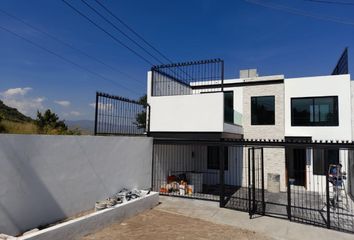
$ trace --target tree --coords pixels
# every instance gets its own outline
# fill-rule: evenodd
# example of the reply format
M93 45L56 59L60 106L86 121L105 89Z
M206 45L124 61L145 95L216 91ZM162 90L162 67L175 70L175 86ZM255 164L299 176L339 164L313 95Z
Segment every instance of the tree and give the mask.
M39 133L50 134L64 134L68 131L68 127L67 126L63 120L59 120L59 117L53 111L52 113L50 109L48 109L42 114L41 112L37 111L37 117L35 121L36 124L39 130Z
M146 94L142 96L138 99L138 102L144 106L144 110L136 115L136 122L134 122L134 126L135 125L140 129L146 129L146 121L147 115L146 117L147 100L147 96Z

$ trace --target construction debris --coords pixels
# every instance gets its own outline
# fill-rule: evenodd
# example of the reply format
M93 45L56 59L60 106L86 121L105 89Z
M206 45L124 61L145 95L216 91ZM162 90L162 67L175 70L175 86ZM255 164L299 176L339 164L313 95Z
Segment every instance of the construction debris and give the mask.
M151 191L137 190L138 189L129 190L125 188L123 188L118 192L105 200L99 201L95 203L95 211L99 211L108 208L112 207L118 204L120 204L129 201L133 199L139 198L149 194L150 192Z

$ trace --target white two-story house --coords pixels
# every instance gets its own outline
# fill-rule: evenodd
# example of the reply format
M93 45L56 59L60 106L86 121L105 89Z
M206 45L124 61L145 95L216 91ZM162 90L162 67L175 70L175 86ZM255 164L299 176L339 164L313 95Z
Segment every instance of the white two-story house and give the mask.
M148 86L147 90L148 102L151 108L150 117L150 135L157 139L182 139L188 141L203 141L242 138L247 139L275 139L280 140L287 139L320 140L354 140L354 83L349 75L337 69L342 63L342 58L333 75L295 78L287 78L283 75L259 76L255 69L240 71L240 78L219 80L215 74L221 68L213 66L209 69L203 69L205 77L196 70L187 70L188 64L176 65L172 72L163 71L171 65L153 69L148 74ZM328 169L325 169L326 163L343 164L343 170L348 174L347 189L354 194L354 166L353 161L347 161L352 157L347 149L279 148L265 148L264 153L265 188L267 189L267 177L269 173L279 175L280 191L286 191L288 177L293 180L293 184L311 191L324 191L323 186ZM165 150L171 153L163 156L156 151L154 158L164 158L165 163L155 167L161 179L171 174L171 171L178 171L180 167L171 163L183 159L183 170L198 173L203 184L218 184L217 172L218 164L212 161L213 155L217 155L212 146L198 146L185 144L181 146L165 146ZM227 148L225 167L225 184L241 186L245 184L246 178L233 176L242 174L246 175L247 169L241 169L247 160L247 151L241 147ZM312 183L315 176L317 183Z

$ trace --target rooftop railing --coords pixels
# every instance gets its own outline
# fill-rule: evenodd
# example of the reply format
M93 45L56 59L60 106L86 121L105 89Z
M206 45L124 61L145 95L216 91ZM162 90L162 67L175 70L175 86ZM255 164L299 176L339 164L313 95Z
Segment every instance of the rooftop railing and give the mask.
M151 91L151 96L161 96L184 95L198 94L208 92L223 92L224 72L224 62L220 59L213 59L211 60L206 60L171 64L154 66L151 69L152 74Z

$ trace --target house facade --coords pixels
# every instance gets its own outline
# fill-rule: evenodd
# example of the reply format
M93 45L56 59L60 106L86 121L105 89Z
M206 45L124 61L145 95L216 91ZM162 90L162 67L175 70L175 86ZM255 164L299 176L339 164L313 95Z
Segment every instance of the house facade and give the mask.
M353 140L354 102L354 87L349 74L294 78L286 78L282 75L266 76L258 76L256 69L240 71L240 77L236 79L225 79L220 87L221 80L211 78L207 80L194 78L188 84L167 73L156 71L148 72L148 102L151 108L150 117L150 135L158 139L213 140L242 138L246 139L275 139L320 140ZM293 184L309 191L325 191L325 179L328 169L325 169L325 163L336 164L342 164L344 172L348 173L349 180L354 170L347 160L351 157L347 149L284 148L264 148L264 168L265 190L269 183L268 179L269 174L279 176L279 191L286 191L287 185L287 177L292 180ZM183 171L200 173L203 184L219 184L218 163L214 167L210 158L217 153L211 146L186 145L180 146L166 146L172 154L164 157L155 152L155 158L164 158L166 163L158 169L159 178L163 179L174 171L180 171L177 166L171 167L178 157L183 158ZM245 166L248 158L248 153L244 147L232 147L227 149L227 159L225 163L225 184L246 186L247 177L226 177L237 175L246 175L247 169L239 166ZM354 192L352 181L347 181L347 190ZM183 152L184 156L179 156L178 152ZM317 184L313 183L314 176Z

